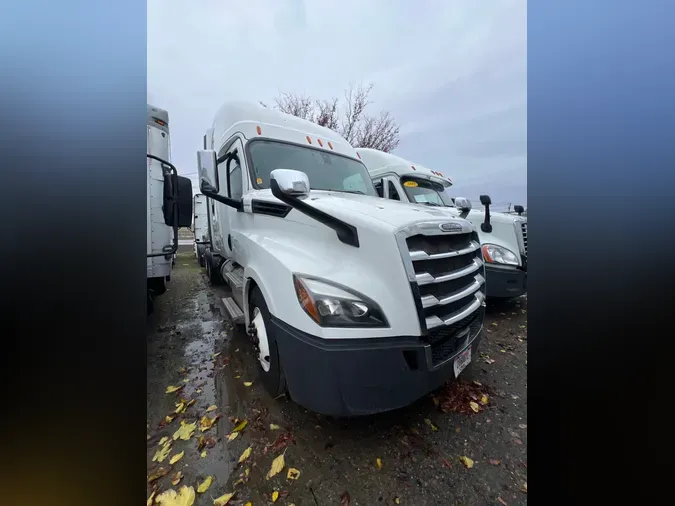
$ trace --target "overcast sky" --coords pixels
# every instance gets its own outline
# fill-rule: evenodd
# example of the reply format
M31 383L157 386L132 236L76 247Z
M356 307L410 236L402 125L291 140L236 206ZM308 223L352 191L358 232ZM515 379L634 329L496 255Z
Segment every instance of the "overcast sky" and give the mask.
M169 112L173 163L196 183L196 153L219 105L230 99L272 102L279 91L301 92L320 99L341 96L350 82L374 83L372 112L388 109L401 126L401 143L393 153L449 175L455 183L454 194L477 200L480 193L489 193L494 204L527 203L526 112L526 0L355 1L297 0L148 0L148 102Z

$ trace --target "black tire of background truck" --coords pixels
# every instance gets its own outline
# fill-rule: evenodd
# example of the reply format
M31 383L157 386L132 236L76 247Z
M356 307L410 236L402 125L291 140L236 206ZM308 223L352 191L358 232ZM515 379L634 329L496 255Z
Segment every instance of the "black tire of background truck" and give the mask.
M220 275L219 269L219 265L215 265L217 264L216 258L213 257L210 250L206 250L204 257L207 274L209 281L212 286L220 285L223 281Z
M147 309L147 315L151 315L154 311L154 301L151 293L148 289L147 294L147 303L146 301Z
M259 374L266 389L271 396L275 398L287 392L287 387L282 365L279 356L277 342L274 335L273 328L270 324L270 314L263 296L258 287L255 287L251 294L250 302L251 320L254 308L257 307L261 312L267 335L270 356L270 369L266 373L258 361L257 365Z
M201 267L205 267L205 261L204 254L202 254L198 256L198 262L200 266Z
M152 291L154 296L160 295L166 292L167 288L166 283L166 277L157 277L148 279L148 288Z
M204 245L197 245L196 250L196 254L198 262L201 267L205 267L205 263L204 256L206 248Z

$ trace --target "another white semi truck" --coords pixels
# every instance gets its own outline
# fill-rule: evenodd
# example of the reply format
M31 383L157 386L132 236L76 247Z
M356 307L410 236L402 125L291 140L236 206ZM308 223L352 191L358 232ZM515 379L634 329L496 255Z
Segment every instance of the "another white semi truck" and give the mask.
M287 392L295 402L315 412L336 416L369 414L404 407L459 374L474 359L484 322L484 269L477 235L469 222L441 210L379 199L365 167L347 141L334 132L311 122L254 104L228 102L218 110L197 157L201 192L209 198L210 242L205 252L206 270L211 283L228 283L233 295L222 300L234 322L244 324L253 342L262 382L273 398Z
M204 255L206 248L210 243L209 232L209 218L207 209L208 203L208 199L205 195L199 194L195 194L193 202L193 208L192 231L194 235L194 252L200 266L205 267Z
M447 193L452 183L451 179L439 172L391 154L368 148L356 148L357 153L368 169L380 197L436 207L446 207L455 216L467 219L475 226L480 240L486 272L486 295L491 298L510 298L522 295L527 291L527 216L521 216L523 206L514 206L519 215L491 212L489 208L491 203L489 196L481 195L481 202L485 207L485 211L472 210L471 202L464 198L453 198Z
M178 247L178 228L190 225L192 192L190 179L177 175L177 170L170 162L169 120L167 111L147 105L147 252L146 257L148 314L154 310L153 297L165 293L173 265L173 259Z

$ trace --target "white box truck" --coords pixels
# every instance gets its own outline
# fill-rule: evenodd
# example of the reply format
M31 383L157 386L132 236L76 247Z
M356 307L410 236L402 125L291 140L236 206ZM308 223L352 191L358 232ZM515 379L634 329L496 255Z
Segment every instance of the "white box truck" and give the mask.
M209 218L207 210L208 203L208 199L205 195L199 194L194 195L193 208L192 231L194 235L194 250L195 256L200 266L205 267L204 256L206 248L210 243L209 230Z
M335 416L370 414L406 406L462 372L474 358L484 322L484 269L477 235L469 222L436 209L379 199L365 167L347 141L334 132L311 122L254 104L227 103L219 109L203 140L205 148L197 153L201 193L209 198L211 244L205 250L206 272L211 283L228 283L233 295L222 300L234 322L243 324L253 341L261 380L273 398L287 392L294 401L312 411Z
M173 261L178 245L178 228L190 225L192 201L192 191L190 179L177 175L177 170L170 162L169 120L167 111L147 104L147 252L146 257L148 314L154 310L153 297L165 292L170 278Z
M445 207L455 216L467 219L476 227L485 263L486 281L486 295L491 298L508 298L517 297L527 292L527 216L521 216L523 206L514 206L519 215L491 212L489 208L491 203L489 196L482 195L480 199L485 208L484 212L473 210L470 201L464 198L452 198L447 191L452 185L451 179L442 173L425 167L392 154L368 148L356 148L358 155L366 166L380 197L435 207Z

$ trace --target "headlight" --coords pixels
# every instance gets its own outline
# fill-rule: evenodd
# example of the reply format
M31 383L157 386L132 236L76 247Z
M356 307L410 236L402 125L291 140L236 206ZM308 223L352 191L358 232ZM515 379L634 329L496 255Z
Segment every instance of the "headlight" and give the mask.
M294 275L293 280L298 301L306 313L318 324L323 327L389 327L382 311L376 303L367 297L345 287L314 278Z
M519 265L520 263L518 257L511 251L503 247L492 244L484 244L482 247L483 256L486 262L491 263L511 265Z

